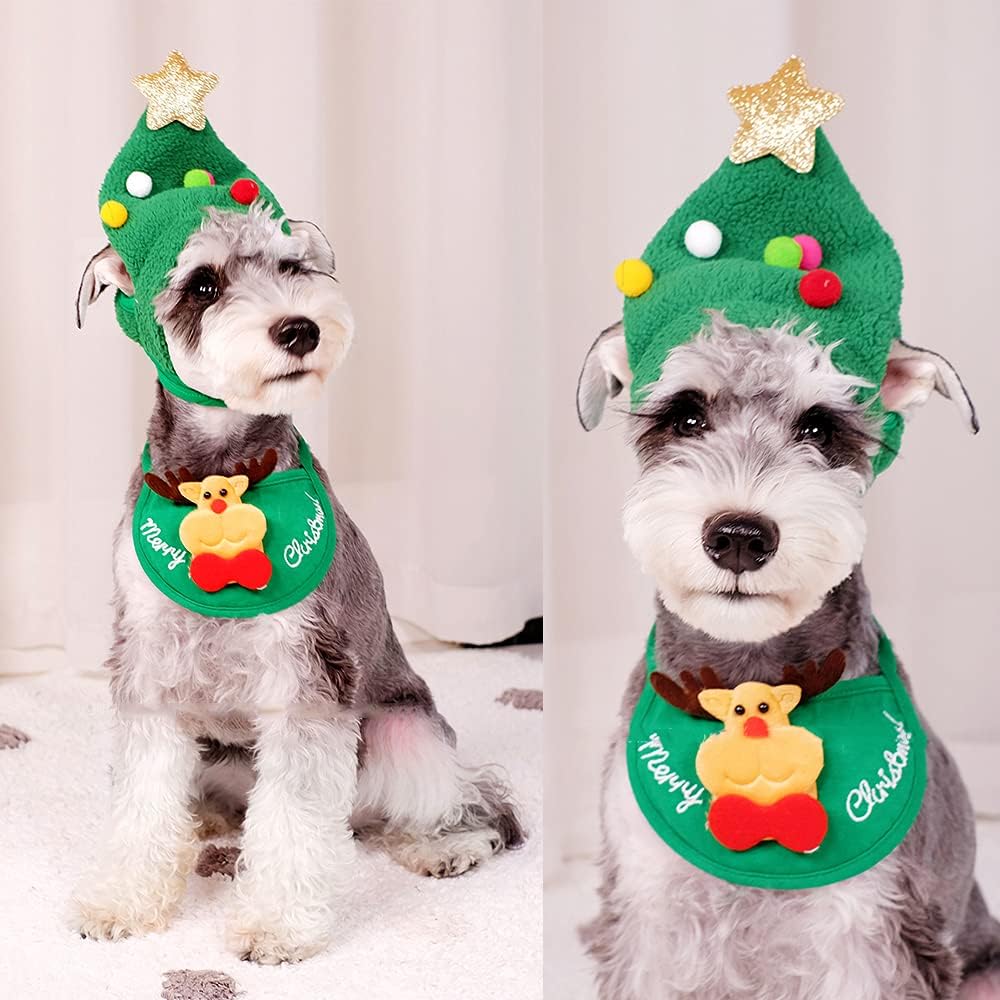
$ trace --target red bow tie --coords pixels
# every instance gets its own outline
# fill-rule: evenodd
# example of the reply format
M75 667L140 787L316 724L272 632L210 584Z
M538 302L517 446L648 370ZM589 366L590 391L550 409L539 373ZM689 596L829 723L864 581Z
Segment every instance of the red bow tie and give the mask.
M790 795L771 805L761 806L742 796L730 794L719 797L712 802L708 814L708 828L724 847L734 851L744 851L767 839L773 839L790 851L809 854L820 846L828 830L827 812L817 799L805 794Z
M241 552L230 560L213 553L201 553L193 558L190 567L190 575L193 582L202 589L208 592L216 592L229 584L234 583L251 590L260 590L267 586L272 574L272 564L265 553L255 548Z

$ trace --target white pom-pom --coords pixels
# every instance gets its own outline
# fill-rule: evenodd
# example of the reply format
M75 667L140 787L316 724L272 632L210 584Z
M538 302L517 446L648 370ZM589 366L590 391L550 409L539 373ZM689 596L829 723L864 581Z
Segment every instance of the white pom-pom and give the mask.
M126 189L128 193L134 197L141 198L145 198L151 193L153 185L152 178L147 173L140 171L133 171L128 176L126 182Z
M707 220L698 220L689 225L684 236L685 247L693 256L705 259L714 257L720 250L722 242L722 233L718 226Z

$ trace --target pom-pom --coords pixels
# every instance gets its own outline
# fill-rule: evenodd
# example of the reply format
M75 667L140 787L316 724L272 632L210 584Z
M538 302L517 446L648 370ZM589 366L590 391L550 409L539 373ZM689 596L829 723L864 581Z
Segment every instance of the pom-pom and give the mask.
M840 300L842 293L842 282L834 272L824 269L815 269L804 274L799 283L799 292L801 297L806 304L814 308L828 308L834 305Z
M799 266L802 270L812 270L819 267L823 257L821 245L817 239L807 234L799 234L793 238L802 248L802 257Z
M702 219L691 223L687 228L684 235L684 244L689 253L698 258L706 259L714 257L719 251L721 247L723 236L720 228L710 221Z
M110 228L115 229L119 228L124 225L128 218L128 211L125 205L115 200L108 200L100 207L100 217L103 223Z
M237 202L244 205L249 205L256 199L259 193L259 186L254 180L247 178L242 178L234 181L230 188L230 195Z
M153 184L151 176L142 171L132 171L127 178L125 186L128 193L132 196L138 198L145 198L152 192Z
M763 258L768 265L795 269L799 268L803 255L803 247L791 237L785 236L779 236L770 240L765 247Z
M183 179L183 186L186 188L207 186L211 186L215 184L214 176L208 171L200 168L193 168L186 172Z
M640 296L648 290L653 282L653 272L647 263L640 259L625 259L615 268L615 282L620 291L627 297L632 298Z

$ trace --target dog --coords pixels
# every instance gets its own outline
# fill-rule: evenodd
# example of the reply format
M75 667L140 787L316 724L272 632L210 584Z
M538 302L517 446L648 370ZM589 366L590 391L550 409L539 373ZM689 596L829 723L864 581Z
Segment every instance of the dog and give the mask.
M114 543L114 627L108 666L117 724L110 828L98 867L84 879L74 896L74 925L85 937L115 939L164 928L181 901L200 835L242 825L242 847L227 930L228 945L237 955L266 965L303 960L327 946L337 891L350 877L357 836L383 849L412 872L437 877L459 876L498 852L519 845L524 835L510 791L494 768L463 766L456 753L455 733L436 708L429 687L410 667L389 619L380 572L364 537L332 493L325 471L316 469L330 496L337 528L337 554L317 590L282 612L250 618L204 617L170 600L151 583L137 561L130 525L142 482L141 467L131 478ZM176 371L186 385L226 403L225 409L185 402L158 385L147 440L164 469L184 468L195 481L274 450L277 471L300 466L298 438L288 412L314 395L343 360L353 337L353 317L335 275L333 251L317 225L275 217L259 202L245 214L208 209L201 227L190 236L153 305ZM107 286L132 296L134 280L110 244L92 258L83 275L77 304L79 319Z
M747 681L781 684L783 666L843 650L845 680L876 672L877 633L860 564L866 536L863 505L880 439L881 418L856 398L860 380L839 371L811 329L745 328L715 312L696 337L671 351L648 395L627 417L628 435L641 471L624 504L626 544L657 585L655 669L675 684L684 669L709 664L725 689ZM927 729L927 787L920 813L900 847L861 875L819 888L779 891L730 884L687 863L658 836L639 809L625 768L628 725L648 677L645 659L631 673L603 774L600 911L583 933L603 1000L931 1000L1000 997L1000 924L991 917L974 878L975 834L972 807L954 763L940 740ZM957 374L943 357L896 341L880 393L885 410L908 414L936 390L954 400L975 430L976 416ZM608 401L627 389L632 378L621 323L602 332L586 357L579 381L578 412L586 430L597 425Z

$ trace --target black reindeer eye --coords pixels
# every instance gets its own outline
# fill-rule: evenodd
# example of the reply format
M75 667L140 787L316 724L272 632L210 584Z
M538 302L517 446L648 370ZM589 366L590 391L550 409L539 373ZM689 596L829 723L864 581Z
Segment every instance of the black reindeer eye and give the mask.
M210 499L212 495L210 491L205 491L203 494L203 498L206 499Z
M812 444L821 449L826 447L832 442L836 428L836 419L830 411L821 406L814 406L804 412L798 419L795 429L795 437L797 441Z
M220 496L224 497L228 495L228 491L226 488L222 488L219 492L220 492Z
M734 713L741 716L745 714L746 710L744 706L739 704L734 707Z
M763 703L763 702L758 705L758 709L761 714L765 714L769 711L769 707L768 703Z
M186 295L200 305L207 306L217 301L220 295L220 285L218 276L213 268L206 266L198 267L189 277L184 289Z

